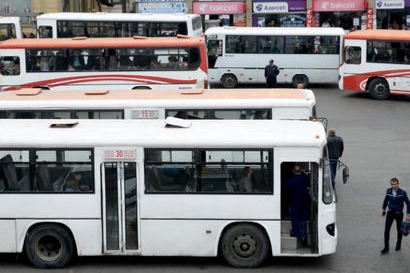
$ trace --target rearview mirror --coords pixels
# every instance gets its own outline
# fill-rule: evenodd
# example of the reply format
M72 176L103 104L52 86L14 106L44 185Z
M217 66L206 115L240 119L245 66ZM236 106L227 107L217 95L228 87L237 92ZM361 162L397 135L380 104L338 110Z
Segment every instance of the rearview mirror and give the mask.
M342 171L343 183L346 184L348 180L349 176L349 168L346 166L344 166Z

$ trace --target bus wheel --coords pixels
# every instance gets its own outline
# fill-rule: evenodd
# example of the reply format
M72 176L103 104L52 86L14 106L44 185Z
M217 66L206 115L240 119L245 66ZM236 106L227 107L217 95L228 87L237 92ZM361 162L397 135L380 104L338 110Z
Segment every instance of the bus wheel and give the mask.
M69 233L63 228L57 225L49 224L41 225L34 228L28 233L25 244L25 253L28 259L35 267L42 268L62 268L69 262L73 254L74 244L73 246L73 241Z
M292 84L295 88L298 87L299 84L302 84L304 89L305 88L306 88L309 83L309 80L307 76L302 74L296 74L292 79Z
M388 98L390 96L390 92L388 84L384 79L380 78L376 78L371 81L369 85L369 93L372 98L375 99L383 100Z
M237 82L238 82L236 77L232 74L226 74L221 78L222 86L225 88L235 88L237 86Z
M133 90L150 90L153 89L148 86L136 86L131 89Z
M228 229L222 237L221 245L222 255L227 263L234 267L243 268L254 268L260 266L267 258L269 251L269 241L264 231L254 225L248 224L239 224L241 225L236 225Z

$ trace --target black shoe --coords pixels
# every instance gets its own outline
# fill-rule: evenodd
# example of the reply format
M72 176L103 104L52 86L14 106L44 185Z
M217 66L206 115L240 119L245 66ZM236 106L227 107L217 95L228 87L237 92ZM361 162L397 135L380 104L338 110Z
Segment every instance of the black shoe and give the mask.
M389 252L389 249L387 248L385 248L381 250L381 253L382 255L385 254Z
M395 251L400 251L401 247L400 245L397 245L395 249Z

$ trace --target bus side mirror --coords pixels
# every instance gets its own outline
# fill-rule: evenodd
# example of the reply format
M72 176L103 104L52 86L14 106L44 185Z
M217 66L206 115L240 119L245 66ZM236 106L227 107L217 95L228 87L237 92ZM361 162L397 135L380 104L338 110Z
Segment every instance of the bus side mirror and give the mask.
M348 180L349 176L349 168L346 166L344 166L342 171L343 183L346 184Z

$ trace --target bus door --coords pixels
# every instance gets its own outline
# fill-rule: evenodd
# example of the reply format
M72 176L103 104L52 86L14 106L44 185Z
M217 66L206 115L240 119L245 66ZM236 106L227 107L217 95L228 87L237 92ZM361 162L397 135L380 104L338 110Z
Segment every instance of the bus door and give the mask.
M222 56L222 40L211 39L207 42L208 62L208 68L215 68L215 65L218 57L221 56Z
M131 253L136 251L139 247L138 233L139 233L138 221L137 198L137 189L136 162L104 162L102 165L102 183L103 217L104 253L118 254L119 253Z
M283 162L281 165L281 245L281 253L293 253L302 254L318 253L318 244L317 240L318 224L318 164L313 162ZM292 200L292 190L295 190L294 182L288 182L295 177L295 173L293 172L295 165L299 165L301 170L301 175L306 178L306 181L308 189L308 195L305 202L306 208L306 232L307 238L304 242L295 237L293 237L299 233L292 230L292 206L297 206L301 204L292 204L298 202L298 200ZM304 179L297 179L297 181L301 181ZM300 210L296 213L302 213Z

